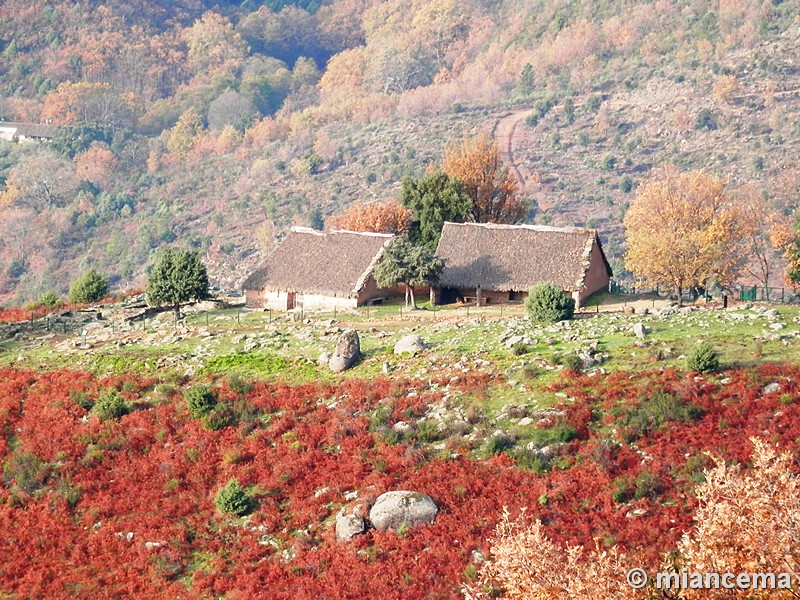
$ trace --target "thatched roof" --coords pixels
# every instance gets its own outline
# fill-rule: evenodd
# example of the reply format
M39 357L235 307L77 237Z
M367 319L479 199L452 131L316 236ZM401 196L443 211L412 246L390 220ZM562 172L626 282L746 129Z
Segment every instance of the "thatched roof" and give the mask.
M446 261L440 280L440 286L460 289L475 288L498 291L525 291L534 284L550 280L566 291L582 290L592 250L596 242L609 276L611 271L595 231L581 228L561 228L527 225L505 225L481 223L444 223L436 255Z
M324 232L295 226L286 237L268 256L263 264L243 284L244 290L259 290L282 291L348 297L355 296L363 286L386 247L394 236L390 234L364 233L337 230Z
M52 138L55 134L58 126L47 124L8 122L4 122L0 121L0 129L9 130L14 130L12 134L16 137L22 136L30 138Z

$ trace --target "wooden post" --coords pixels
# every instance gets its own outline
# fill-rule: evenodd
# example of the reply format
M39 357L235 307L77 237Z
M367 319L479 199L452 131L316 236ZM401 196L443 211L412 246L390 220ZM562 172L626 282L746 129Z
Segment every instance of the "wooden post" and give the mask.
M207 310L205 314L206 320L206 327L210 326L209 325L209 314Z
M477 286L476 291L476 307L480 307L481 306L482 296L482 290L480 286Z

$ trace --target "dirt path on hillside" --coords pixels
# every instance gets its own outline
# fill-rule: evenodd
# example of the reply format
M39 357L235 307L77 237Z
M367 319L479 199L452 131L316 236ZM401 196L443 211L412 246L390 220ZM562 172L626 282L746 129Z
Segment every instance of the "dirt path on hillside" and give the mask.
M492 135L499 147L502 161L511 169L518 181L521 191L525 191L526 185L526 178L520 165L514 160L513 147L513 137L516 130L520 123L531 113L531 109L526 109L522 110L517 110L500 117L496 122L492 131Z

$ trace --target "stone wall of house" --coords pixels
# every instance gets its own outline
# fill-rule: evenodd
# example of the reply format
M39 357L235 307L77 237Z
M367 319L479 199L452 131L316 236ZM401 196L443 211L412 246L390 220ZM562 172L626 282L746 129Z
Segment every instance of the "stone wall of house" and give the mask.
M345 309L355 308L359 299L356 297L343 297L329 296L317 294L297 294L295 307L300 309L301 303L304 310L322 310Z
M584 279L584 285L580 292L576 301L576 307L581 306L590 295L598 291L607 290L610 279L606 269L605 264L602 258L600 249L595 239L590 256L590 263Z

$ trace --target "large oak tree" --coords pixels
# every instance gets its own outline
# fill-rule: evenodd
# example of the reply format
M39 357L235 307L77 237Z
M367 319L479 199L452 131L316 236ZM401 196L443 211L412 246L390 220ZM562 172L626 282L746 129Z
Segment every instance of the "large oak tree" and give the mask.
M459 179L463 182L465 192L472 201L471 217L475 222L514 223L521 223L528 216L529 207L527 201L520 195L516 178L503 164L498 145L484 133L474 138L466 138L450 143L443 154L442 171L448 175Z
M672 287L680 300L684 291L696 286L704 286L713 281L725 285L732 282L743 263L743 248L741 243L739 211L732 204L724 181L702 171L682 173L671 166L657 171L640 187L624 221L628 244L625 260L626 267L651 284Z

